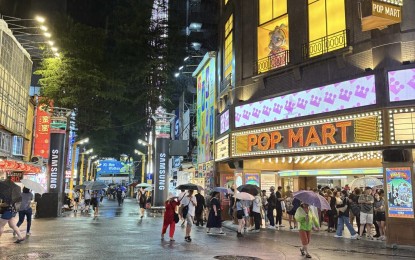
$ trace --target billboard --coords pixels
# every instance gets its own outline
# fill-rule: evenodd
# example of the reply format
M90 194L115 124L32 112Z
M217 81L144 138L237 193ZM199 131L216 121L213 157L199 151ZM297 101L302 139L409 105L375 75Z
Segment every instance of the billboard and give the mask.
M399 168L386 168L386 181L387 187L388 209L388 216L396 218L414 218L413 199L413 195L411 177L411 167L401 167Z
M222 134L229 130L229 110L225 111L220 117L220 134Z
M115 160L100 160L99 162L98 160L97 171L97 175L106 174L128 174L128 163Z
M45 104L39 104L36 110L36 121L35 132L34 147L34 151L33 156L40 157L45 158L43 159L48 159L49 155L50 137L50 127L51 117L48 111L48 106Z
M201 64L204 64L201 70L198 71L197 76L197 114L198 152L198 163L204 163L213 160L213 142L215 127L215 91L216 87L215 80L215 58L206 56L205 57Z
M409 100L415 100L415 68L403 70L393 71L388 71L389 93L389 98L390 102L404 101Z
M376 94L375 77L373 75L363 77L311 89L273 98L235 107L235 127L241 127L248 126L294 118L337 111L376 104Z

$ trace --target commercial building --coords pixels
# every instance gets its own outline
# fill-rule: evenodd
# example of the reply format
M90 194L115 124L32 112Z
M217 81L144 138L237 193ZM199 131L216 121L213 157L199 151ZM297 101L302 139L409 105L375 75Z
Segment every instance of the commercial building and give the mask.
M414 1L352 0L302 0L298 1L278 0L223 0L221 10L217 75L218 81L217 122L218 126L215 157L216 165L216 184L223 185L254 183L267 190L270 186L290 186L294 190L314 188L319 184L334 187L349 184L353 179L364 176L373 176L384 183L384 188L390 187L387 172L393 170L406 173L407 202L395 219L409 218L408 222L389 222L414 225L413 206L413 165L411 157L415 143L414 113L415 93L415 24L413 16L415 5ZM384 151L392 148L407 149L405 162L386 166L390 158L383 158ZM401 235L397 231L389 234L392 242L411 243L415 234Z

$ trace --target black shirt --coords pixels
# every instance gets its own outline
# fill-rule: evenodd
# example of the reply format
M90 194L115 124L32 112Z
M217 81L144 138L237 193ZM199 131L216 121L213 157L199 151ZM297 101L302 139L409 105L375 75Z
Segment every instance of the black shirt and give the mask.
M278 200L282 198L282 195L280 191L277 191L276 194L276 206L277 208L281 208L282 206L281 202L282 201Z
M274 192L272 192L269 197L268 200L268 207L271 208L275 208L276 206L276 197Z

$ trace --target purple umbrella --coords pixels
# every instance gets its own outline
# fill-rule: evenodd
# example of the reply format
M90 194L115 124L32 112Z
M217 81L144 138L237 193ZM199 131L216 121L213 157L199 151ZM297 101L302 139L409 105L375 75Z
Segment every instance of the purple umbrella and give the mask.
M312 191L307 191L303 190L301 191L295 192L293 193L293 197L298 199L304 203L314 206L321 209L322 210L330 210L331 208L329 204L325 198L317 193L316 193Z

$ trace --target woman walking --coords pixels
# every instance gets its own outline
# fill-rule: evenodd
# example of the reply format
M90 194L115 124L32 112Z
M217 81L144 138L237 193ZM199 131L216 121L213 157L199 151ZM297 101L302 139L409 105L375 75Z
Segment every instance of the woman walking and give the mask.
M30 236L31 235L30 230L31 226L32 214L31 202L33 199L33 195L28 188L24 187L21 195L22 197L21 206L19 212L19 220L16 227L20 227L24 221L26 216L27 221L26 236Z
M5 203L0 203L0 211L1 215L0 222L0 238L2 234L4 229L4 227L7 223L12 230L16 233L18 239L13 243L19 243L25 240L22 236L20 231L15 222L14 221L14 217L16 213L14 205L10 205Z
M386 240L386 236L385 238L386 232L386 227L385 223L386 219L385 213L385 209L384 192L385 191L381 190L379 192L375 194L375 200L374 204L375 216L376 221L378 224L379 228L380 236L378 239L383 241Z
M212 196L210 203L210 207L211 206L210 210L206 227L207 227L207 234L208 234L212 233L210 232L211 228L219 228L219 234L223 235L225 234L222 229L222 228L221 207L219 198L220 194L219 192L214 192L213 191Z
M241 200L237 199L236 200L237 217L238 221L237 237L243 237L242 233L241 233L245 225L245 211L247 210L245 205L243 204Z
M175 221L175 217L174 217L177 210L177 205L178 207L179 203L176 199L176 197L170 197L165 203L165 210L163 222L163 226L161 236L162 241L163 239L168 227L170 226L169 233L170 241L175 241L174 238L175 227L176 223Z
M91 200L91 204L93 208L94 212L94 218L97 218L99 213L99 207L101 194L100 191L93 191Z
M141 187L139 191L138 190L137 199L139 203L140 209L141 218L140 216L141 219L142 217L143 219L146 206L147 199L146 198L146 192L144 188L145 187Z
M313 223L316 230L320 229L319 228L319 222L316 216L314 216L314 215L310 209L308 204L303 203L297 210L295 214L295 218L296 220L299 224L299 235L302 243L302 247L300 249L301 255L306 257L307 258L312 258L308 251L308 246L311 240L311 231L313 227Z
M80 190L78 189L74 192L73 197L74 195L74 213L76 213L78 209L78 205L80 200L80 195L81 197Z

